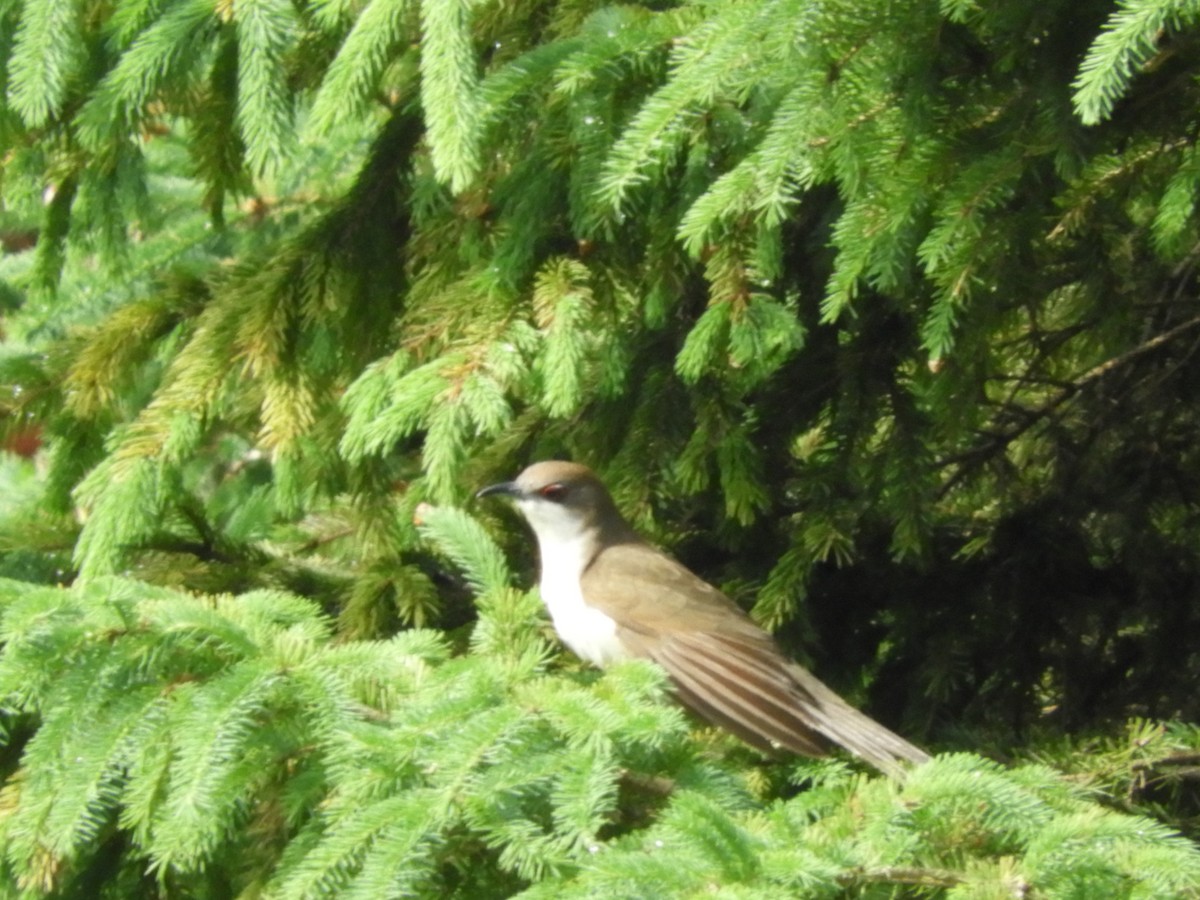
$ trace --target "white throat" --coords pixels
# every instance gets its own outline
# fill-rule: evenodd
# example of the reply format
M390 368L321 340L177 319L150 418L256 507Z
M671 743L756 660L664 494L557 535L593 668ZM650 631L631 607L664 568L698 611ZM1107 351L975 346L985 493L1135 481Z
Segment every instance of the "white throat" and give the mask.
M601 611L585 604L581 587L581 575L597 551L598 534L570 512L557 504L534 499L523 499L516 503L534 530L538 541L541 566L539 590L559 637L577 656L599 667L628 657L617 638L615 621Z

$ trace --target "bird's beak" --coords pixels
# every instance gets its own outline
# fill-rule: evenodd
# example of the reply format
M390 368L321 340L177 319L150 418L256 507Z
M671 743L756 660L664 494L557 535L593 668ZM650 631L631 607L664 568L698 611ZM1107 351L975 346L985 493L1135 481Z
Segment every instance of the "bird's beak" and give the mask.
M475 494L476 498L482 498L495 495L520 496L522 492L515 482L504 482L488 486L481 489Z

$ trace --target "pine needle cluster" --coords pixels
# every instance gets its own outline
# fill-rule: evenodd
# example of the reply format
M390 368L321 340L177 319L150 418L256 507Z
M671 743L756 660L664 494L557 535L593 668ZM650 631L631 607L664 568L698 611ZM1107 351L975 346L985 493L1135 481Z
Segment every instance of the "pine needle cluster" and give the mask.
M1199 6L1191 0L948 1L722 0L612 4L583 0L0 0L0 444L21 455L0 464L0 571L3 587L1 844L14 896L443 896L680 894L845 896L1196 896L1195 850L1169 829L1194 833L1198 657L1186 639L1200 628L1200 429L1196 343L1200 336ZM835 762L757 768L721 738L690 734L655 673L638 666L587 676L556 655L534 598L512 587L533 568L525 535L502 511L462 512L475 488L555 455L595 466L638 528L728 591L832 684L914 739L1043 761L1006 771L973 755L945 755L902 786L866 780Z
M156 897L256 896L278 898L441 896L691 896L716 889L745 896L939 892L948 897L1192 896L1200 889L1200 851L1161 822L1098 805L1091 790L1042 765L1006 768L971 754L948 754L914 771L904 784L855 775L844 763L811 761L780 768L794 786L780 797L767 772L736 767L738 753L698 754L682 712L668 698L663 673L646 663L624 663L601 677L550 675L550 649L536 628L536 599L503 586L499 549L457 510L430 510L426 533L442 553L461 559L479 591L480 617L468 656L453 656L439 632L413 629L386 640L338 642L332 620L310 601L278 590L202 597L106 577L69 589L4 582L0 686L7 700L7 740L20 747L19 765L0 794L0 867L15 896Z

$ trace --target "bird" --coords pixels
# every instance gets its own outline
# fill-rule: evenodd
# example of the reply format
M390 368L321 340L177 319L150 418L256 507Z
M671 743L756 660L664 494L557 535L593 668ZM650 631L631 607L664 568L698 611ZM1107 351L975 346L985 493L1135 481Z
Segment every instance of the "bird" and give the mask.
M929 754L856 709L804 668L787 658L775 641L726 595L641 537L624 518L602 480L589 468L576 462L541 461L528 466L515 479L481 488L476 497L503 496L511 499L536 536L540 560L539 592L559 637L578 657L601 668L629 658L649 659L666 671L678 700L700 718L729 731L753 747L773 756L782 750L817 758L840 746L886 775L902 780L909 766L927 762Z

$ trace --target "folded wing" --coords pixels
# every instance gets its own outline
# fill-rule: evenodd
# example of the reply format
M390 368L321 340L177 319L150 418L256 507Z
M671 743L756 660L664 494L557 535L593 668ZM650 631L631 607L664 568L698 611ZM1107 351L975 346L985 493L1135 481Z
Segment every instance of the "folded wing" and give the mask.
M608 548L599 554L586 574L588 599L616 621L621 642L632 655L653 660L669 673L681 702L701 717L732 732L747 743L765 751L784 749L801 755L820 756L837 744L885 773L900 777L904 764L927 761L928 754L852 707L805 669L785 659L772 638L720 592L665 555L640 542ZM623 579L606 578L606 568L617 566ZM619 585L622 590L605 593L604 585ZM639 573L635 585L627 578L630 571Z

